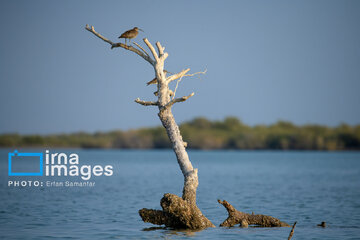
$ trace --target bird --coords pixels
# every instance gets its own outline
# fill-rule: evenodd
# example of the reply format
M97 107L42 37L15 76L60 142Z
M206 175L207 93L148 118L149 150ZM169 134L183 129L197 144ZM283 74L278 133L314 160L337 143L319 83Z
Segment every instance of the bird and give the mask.
M156 76L155 78L148 82L147 81L147 85L156 84L158 83L157 80ZM171 73L166 70L164 70L165 75L167 73Z
M127 31L123 33L117 38L121 39L119 38L125 38L125 44L126 46L126 41L128 38L130 42L131 41L130 39L136 38L138 34L138 30L145 32L143 30L137 27L134 27L134 28Z
M317 226L325 228L326 226L326 222L321 222L321 224L317 224Z

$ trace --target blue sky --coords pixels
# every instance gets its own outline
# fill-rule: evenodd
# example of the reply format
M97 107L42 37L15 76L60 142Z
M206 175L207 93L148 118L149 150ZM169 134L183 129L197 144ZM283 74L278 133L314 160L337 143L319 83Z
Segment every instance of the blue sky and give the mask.
M176 121L181 122L200 116L220 120L229 115L238 117L247 124L270 124L280 120L287 120L299 124L315 123L334 126L342 122L360 124L360 1L155 1L18 1L2 0L0 4L0 107L1 111L0 133L16 132L25 134L34 133L42 134L84 131L90 132L160 125L155 107L144 107L134 103L134 99L154 100L155 86L148 87L145 83L155 77L152 67L136 55L121 48L110 50L109 45L96 38L84 29L85 24L94 25L96 30L114 41L123 32L135 26L144 29L135 41L143 45L142 38L146 37L153 43L160 41L169 54L165 68L172 73L189 67L193 73L207 69L206 75L183 79L176 95L187 95L194 91L196 95L186 102L175 105L173 109Z

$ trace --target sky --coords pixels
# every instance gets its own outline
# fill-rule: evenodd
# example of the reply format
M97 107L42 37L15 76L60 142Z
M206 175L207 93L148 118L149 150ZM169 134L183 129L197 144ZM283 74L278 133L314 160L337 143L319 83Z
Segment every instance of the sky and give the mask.
M86 24L93 25L97 31L113 41L123 32L136 26L142 29L135 41L145 47L142 39L146 37L152 43L160 41L169 55L164 67L173 74L189 67L192 73L207 70L206 74L181 79L176 95L181 96L196 92L188 101L174 105L173 110L176 121L180 123L200 116L215 120L221 120L227 116L236 116L248 125L271 124L279 120L291 121L296 124L321 124L333 126L343 123L360 124L360 1L339 0L297 1L157 1L93 1L1 0L0 5L0 133L41 134L107 131L118 129L126 130L136 128L160 125L157 108L138 105L133 101L138 97L144 100L155 100L155 86L146 86L146 82L154 78L154 71L151 65L135 54L120 48L111 50L110 46L84 29Z

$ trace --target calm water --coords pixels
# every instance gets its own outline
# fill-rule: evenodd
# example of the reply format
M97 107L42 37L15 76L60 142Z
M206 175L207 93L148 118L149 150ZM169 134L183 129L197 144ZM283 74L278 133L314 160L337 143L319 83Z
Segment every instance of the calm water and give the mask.
M38 180L42 181L59 180L81 181L75 177L7 177L7 154L10 150L2 149L0 155L0 239L184 239L287 239L290 228L217 228L196 232L185 232L162 229L150 230L154 225L142 222L137 212L143 207L160 209L159 203L163 194L170 192L181 196L183 178L172 151L167 151L76 150L50 150L54 152L78 153L81 164L104 165L114 165L114 175L109 177L94 177L90 180L96 182L95 187L7 187L8 180ZM217 203L217 199L226 199L239 210L270 215L289 223L298 222L293 239L360 239L360 153L348 152L335 153L319 152L258 152L236 151L190 151L189 154L194 166L199 169L198 206L209 219L217 226L227 218L227 213L223 207ZM315 226L325 220L328 228L322 228Z

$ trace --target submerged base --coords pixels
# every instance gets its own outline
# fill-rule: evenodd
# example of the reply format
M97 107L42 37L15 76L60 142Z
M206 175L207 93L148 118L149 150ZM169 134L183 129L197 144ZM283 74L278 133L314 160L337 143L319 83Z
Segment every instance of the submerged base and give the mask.
M191 230L204 229L210 227L215 227L201 212L195 203L191 203L183 199L178 196L173 194L168 193L163 196L160 203L163 210L157 210L142 208L144 209L139 210L139 214L144 222L149 222L158 225L165 225L165 226L177 229L193 229Z

